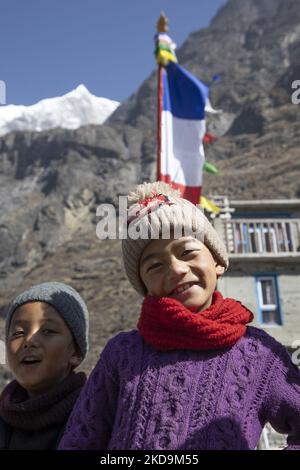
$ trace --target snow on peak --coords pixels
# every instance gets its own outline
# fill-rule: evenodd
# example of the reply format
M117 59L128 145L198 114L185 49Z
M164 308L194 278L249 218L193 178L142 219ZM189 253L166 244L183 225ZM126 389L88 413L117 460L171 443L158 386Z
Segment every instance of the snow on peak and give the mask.
M63 96L44 99L31 106L15 105L0 106L0 136L15 130L20 130L41 131L58 127L69 129L76 129L84 125L91 124L102 125L121 103L106 98L98 97L90 93L88 89L82 83L76 88Z

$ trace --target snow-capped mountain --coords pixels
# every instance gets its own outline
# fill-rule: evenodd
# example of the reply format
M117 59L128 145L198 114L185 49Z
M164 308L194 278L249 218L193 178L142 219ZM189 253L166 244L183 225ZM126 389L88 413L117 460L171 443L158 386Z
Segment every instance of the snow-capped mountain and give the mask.
M59 127L69 129L76 129L84 125L91 124L103 124L106 119L113 113L120 103L106 98L98 97L90 93L88 89L81 83L77 88L62 96L42 100L32 106L14 105L0 106L0 135L6 134L12 131L19 130L41 131Z

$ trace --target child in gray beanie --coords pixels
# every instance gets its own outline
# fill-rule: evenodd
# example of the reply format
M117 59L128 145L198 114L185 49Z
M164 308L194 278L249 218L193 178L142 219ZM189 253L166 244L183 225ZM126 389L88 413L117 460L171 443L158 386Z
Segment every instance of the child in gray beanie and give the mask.
M59 282L48 282L34 286L17 296L11 303L7 312L5 330L8 365L16 378L6 386L0 397L0 449L20 450L25 449L55 449L63 432L69 415L86 380L84 372L75 373L74 369L82 362L88 352L88 334L89 316L87 306L77 291L70 286Z

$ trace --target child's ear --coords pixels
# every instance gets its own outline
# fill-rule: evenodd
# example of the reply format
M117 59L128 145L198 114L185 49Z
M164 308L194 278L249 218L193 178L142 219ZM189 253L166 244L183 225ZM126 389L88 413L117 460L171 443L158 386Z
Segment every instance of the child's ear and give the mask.
M75 368L76 367L80 365L83 360L83 358L80 352L78 347L76 346L75 345L73 352L72 351L72 355L70 358L70 365L71 365L74 370Z
M73 367L71 368L76 368L82 361L83 359L79 352L75 350L72 355L70 359L70 365Z
M225 271L225 267L221 265L217 264L216 265L216 270L217 278L223 275Z

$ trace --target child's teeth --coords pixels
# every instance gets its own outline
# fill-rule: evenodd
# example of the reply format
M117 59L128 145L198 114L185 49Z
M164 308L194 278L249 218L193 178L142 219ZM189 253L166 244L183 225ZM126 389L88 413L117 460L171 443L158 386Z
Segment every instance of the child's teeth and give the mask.
M190 284L192 283L188 284L177 289L176 292L176 293L180 293L186 290L191 287L192 284Z

